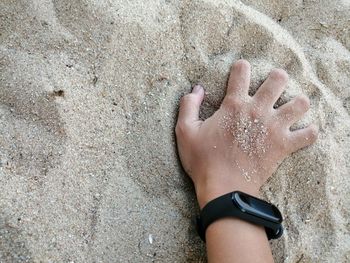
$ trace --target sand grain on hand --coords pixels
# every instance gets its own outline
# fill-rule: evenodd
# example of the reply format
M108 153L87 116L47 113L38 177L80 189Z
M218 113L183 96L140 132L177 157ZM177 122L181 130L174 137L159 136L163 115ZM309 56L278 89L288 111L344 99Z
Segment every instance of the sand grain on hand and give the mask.
M243 113L238 113L236 116L232 113L228 113L222 116L220 120L220 127L224 129L232 138L232 143L236 145L245 153L249 156L262 156L263 152L264 154L268 148L268 145L266 140L268 133L266 126L262 122L257 119L253 119L242 114Z

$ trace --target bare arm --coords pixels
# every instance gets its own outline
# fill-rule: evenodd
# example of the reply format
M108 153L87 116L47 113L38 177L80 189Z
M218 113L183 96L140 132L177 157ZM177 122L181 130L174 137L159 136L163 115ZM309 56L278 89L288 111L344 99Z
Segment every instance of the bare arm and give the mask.
M214 113L209 119L202 121L198 119L199 109L204 97L204 91L202 87L196 86L191 93L182 98L176 130L177 140L180 157L184 168L194 183L197 197L200 208L215 198L232 191L239 190L254 196L258 196L261 185L271 176L283 159L291 153L311 144L316 140L318 131L316 126L312 125L296 131L290 131L290 126L300 119L309 108L309 99L304 96L299 96L275 110L273 106L283 91L288 81L288 75L282 70L273 70L252 98L248 93L250 78L250 64L246 61L240 60L233 65L228 83L226 95L219 110ZM212 223L206 231L208 262L273 262L270 247L263 227L257 226L235 218L225 218Z

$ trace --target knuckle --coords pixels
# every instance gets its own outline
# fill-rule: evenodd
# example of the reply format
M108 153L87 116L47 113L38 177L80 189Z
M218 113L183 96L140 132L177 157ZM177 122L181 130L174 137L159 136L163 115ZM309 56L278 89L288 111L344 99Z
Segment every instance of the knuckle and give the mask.
M177 122L175 129L175 132L177 136L180 136L185 133L185 127L183 123L184 122Z
M314 125L312 125L309 130L309 132L308 136L311 141L315 141L318 137L318 128Z
M271 136L274 138L279 138L279 150L281 153L285 153L289 151L291 143L291 141L290 136L289 136L287 131L276 128L279 126L277 125L273 125L269 131L270 133L271 131Z
M192 102L194 98L194 94L190 93L190 94L185 95L181 98L180 103L180 105L187 104Z
M224 100L222 104L227 108L234 111L242 109L243 103L239 98L238 96L234 95L227 95Z
M253 120L258 120L260 119L262 114L260 110L258 109L253 109L252 111L251 109L250 116Z
M176 136L181 137L188 137L189 131L189 125L184 121L178 121L175 128L175 132Z
M301 96L296 97L296 104L298 105L295 105L304 111L307 111L309 109L310 105L310 101L308 97L303 95L299 95Z
M271 71L269 75L270 75L270 77L276 80L286 82L288 79L289 78L287 72L285 70L278 68L276 68Z
M280 145L280 151L283 153L287 153L291 151L291 142L287 140L282 140L281 144Z

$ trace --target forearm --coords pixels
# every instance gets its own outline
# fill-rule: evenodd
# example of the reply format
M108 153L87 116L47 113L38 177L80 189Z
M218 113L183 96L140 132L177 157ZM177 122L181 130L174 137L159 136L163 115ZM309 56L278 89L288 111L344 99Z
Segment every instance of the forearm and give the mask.
M252 224L236 218L223 218L212 223L206 230L206 242L208 258L209 262L212 263L218 262L223 263L228 262L233 263L242 262L246 263L253 262L273 262L271 251L265 230L263 227ZM258 198L259 194L258 187L252 182L240 183L235 180L239 175L234 176L231 172L230 179L225 181L208 182L205 186L196 186L197 197L199 205L201 209L210 201L229 192L238 190L249 194Z
M273 262L271 251L267 237L264 228L235 218L225 218L214 222L207 228L206 235L206 242L208 258L208 262L213 263L223 263L228 262L232 263L267 262Z

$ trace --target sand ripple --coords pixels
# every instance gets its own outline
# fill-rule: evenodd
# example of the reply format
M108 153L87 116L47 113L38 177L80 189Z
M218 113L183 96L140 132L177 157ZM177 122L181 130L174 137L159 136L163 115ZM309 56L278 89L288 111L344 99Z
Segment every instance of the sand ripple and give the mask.
M226 1L222 0L182 1L157 0L146 4L142 1L56 1L52 0L18 1L4 0L0 5L0 261L9 262L33 261L122 262L205 262L205 249L193 230L191 219L197 210L191 184L181 169L176 153L174 130L179 98L195 83L202 83L208 93L201 112L202 119L210 116L220 105L229 68L233 61L242 57L250 61L253 69L251 95L273 67L283 67L290 75L290 85L278 103L282 104L298 93L310 96L312 110L295 127L301 127L312 121L321 126L318 143L289 157L263 189L264 196L279 206L285 216L286 235L272 244L276 262L348 262L350 258L349 220L350 154L350 71L349 6L346 1L292 2L267 0L261 1Z

